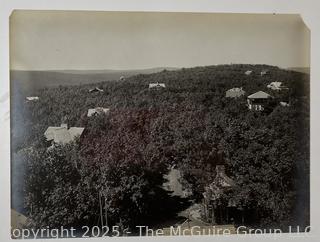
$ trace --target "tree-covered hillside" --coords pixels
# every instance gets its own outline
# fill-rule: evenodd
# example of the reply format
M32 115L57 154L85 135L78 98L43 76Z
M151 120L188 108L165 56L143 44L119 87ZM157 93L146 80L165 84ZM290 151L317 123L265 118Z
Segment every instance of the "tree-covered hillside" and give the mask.
M166 68L160 67L156 68L136 70L70 70L57 70L45 71L47 70L37 71L11 70L10 73L11 84L11 88L15 89L18 92L22 92L28 95L32 95L32 92L39 89L57 87L66 83L70 85L90 84L103 81L119 80L121 76L126 78L134 75L141 74L148 74L161 71ZM176 68L168 68L172 70Z
M28 215L36 226L99 224L99 197L103 197L109 224L121 224L125 226L133 226L143 222L161 219L163 214L176 213L174 203L160 188L169 166L176 165L182 171L185 186L193 192L192 198L201 201L203 190L213 179L216 165L225 164L228 174L237 183L237 189L231 194L238 206L254 212L253 221L255 225L275 226L296 225L306 226L309 222L309 76L298 72L283 70L277 67L262 65L221 65L217 66L199 67L134 76L122 81L111 81L88 85L66 86L37 90L31 95L40 97L38 102L25 102L25 96L12 92L12 152L21 155L22 165L26 165L25 204ZM76 143L47 150L43 134L48 126L59 126L64 119L70 126L85 127L85 132ZM245 97L260 90L269 93L274 97L263 112L248 111ZM245 96L235 99L225 98L225 92L232 87L242 87L246 92ZM108 114L87 118L87 110L96 107L111 108ZM267 88L268 83L281 80L289 90L273 91ZM165 83L166 88L159 90L148 90L148 83ZM103 93L88 93L89 89L97 86L104 89ZM285 107L279 105L280 101L288 102L291 106ZM266 68L269 72L261 77L260 72ZM252 75L244 75L247 70L253 70Z

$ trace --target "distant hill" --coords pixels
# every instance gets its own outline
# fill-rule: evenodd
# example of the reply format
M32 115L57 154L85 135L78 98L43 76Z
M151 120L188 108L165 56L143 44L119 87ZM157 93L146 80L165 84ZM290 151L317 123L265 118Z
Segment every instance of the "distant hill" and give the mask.
M160 72L164 70L168 70L168 71L172 70L176 70L180 68L168 67L157 67L155 68L141 69L123 70L107 69L87 70L52 70L52 72L66 73L69 74L115 74L119 74L119 75L123 74L124 76L127 75L127 76L139 74L148 74Z
M160 72L164 70L176 70L177 68L158 67L158 68L145 69L133 70L64 70L36 71L14 70L10 70L10 78L12 87L19 89L19 91L30 95L36 90L41 89L47 87L56 87L62 85L72 85L87 84L108 81L112 81L119 80L120 77L123 76L127 78L134 75L141 74L148 74Z
M292 67L287 69L290 70L303 73L310 74L310 68L308 67Z

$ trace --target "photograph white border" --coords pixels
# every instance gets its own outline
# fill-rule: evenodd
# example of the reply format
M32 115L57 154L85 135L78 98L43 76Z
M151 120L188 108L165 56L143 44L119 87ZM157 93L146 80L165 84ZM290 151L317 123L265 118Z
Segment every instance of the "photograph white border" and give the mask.
M320 68L318 68L320 61L320 30L319 26L320 20L320 1L316 0L215 0L69 0L65 1L61 0L30 0L26 1L22 0L0 0L0 77L0 160L1 164L0 171L0 188L1 193L0 206L1 223L0 230L0 241L9 241L10 240L10 124L8 111L10 110L9 89L9 18L11 13L14 9L47 10L88 10L111 11L180 12L202 12L225 13L263 13L300 14L304 21L311 31L311 60L310 73L311 81L310 85L311 95L311 102L310 106L311 118L311 139L310 143L311 151L311 190L311 206L310 210L311 218L311 233L296 235L282 234L274 234L250 236L239 235L221 236L164 237L101 238L94 239L95 241L116 240L126 240L161 241L165 240L172 241L211 241L270 241L276 239L283 241L319 241L320 237L320 197L319 193L320 179L320 175L317 174L320 169L320 165L318 160L320 157L320 110L318 106L320 103ZM82 241L83 239L69 239L61 239L58 241ZM36 241L46 241L48 240L40 239Z

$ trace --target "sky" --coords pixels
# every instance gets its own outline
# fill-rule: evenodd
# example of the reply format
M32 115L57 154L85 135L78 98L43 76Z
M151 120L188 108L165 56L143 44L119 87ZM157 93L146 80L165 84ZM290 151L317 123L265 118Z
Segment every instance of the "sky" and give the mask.
M310 32L303 22L299 15L267 14L176 13L136 12L106 12L84 11L47 11L15 10L10 17L10 61L11 69L18 70L89 70L114 69L121 70L142 69L158 67L187 67L235 63L256 64L269 64L284 68L291 67L310 67Z

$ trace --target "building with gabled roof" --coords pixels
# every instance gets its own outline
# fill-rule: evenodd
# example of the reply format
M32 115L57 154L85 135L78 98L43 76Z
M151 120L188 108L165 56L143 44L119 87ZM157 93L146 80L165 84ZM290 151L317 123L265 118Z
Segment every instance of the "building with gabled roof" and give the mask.
M227 214L230 207L235 207L236 203L232 200L224 200L225 195L231 191L236 188L236 184L233 179L226 175L225 169L225 165L217 165L216 168L215 176L213 180L209 185L205 187L203 195L203 202L202 213L205 221L214 224L218 223L219 224L223 224L228 223L230 218L226 217L221 217ZM225 209L226 213L220 214L222 216L216 216L217 212Z
M271 82L271 83L267 85L267 87L273 90L279 91L285 89L289 89L285 86L284 86L282 82Z
M39 97L37 96L29 96L27 97L26 98L27 103L28 102L33 101L38 101L39 99Z
M259 111L263 111L264 109L264 105L265 105L267 100L274 97L267 93L262 91L259 91L255 93L248 96L247 98L247 102L249 110Z
M247 98L250 99L267 99L272 97L271 95L267 93L262 91L259 91L255 93L248 96Z
M96 107L97 108L89 109L88 108L87 117L89 117L102 114L104 113L107 114L110 110L110 108Z
M96 88L89 89L89 93L93 93L102 92L105 90L98 88L100 87L94 87Z
M82 134L84 130L84 128L80 127L70 127L69 130L66 124L60 124L62 125L58 127L56 126L49 126L45 132L44 135L45 136L47 141L52 141L53 143L62 144L64 145L65 144L69 143L75 139L76 137L80 137Z
M269 71L267 70L262 70L260 73L261 76L263 76L267 74L268 74Z
M281 90L282 82L272 82L266 86L268 87L266 88L269 88L273 90Z
M155 83L150 83L149 85L149 89L159 89L164 88L167 86L163 83L157 83L159 82Z
M242 87L238 88L233 88L226 91L226 95L224 96L232 98L237 98L245 95L245 92Z

